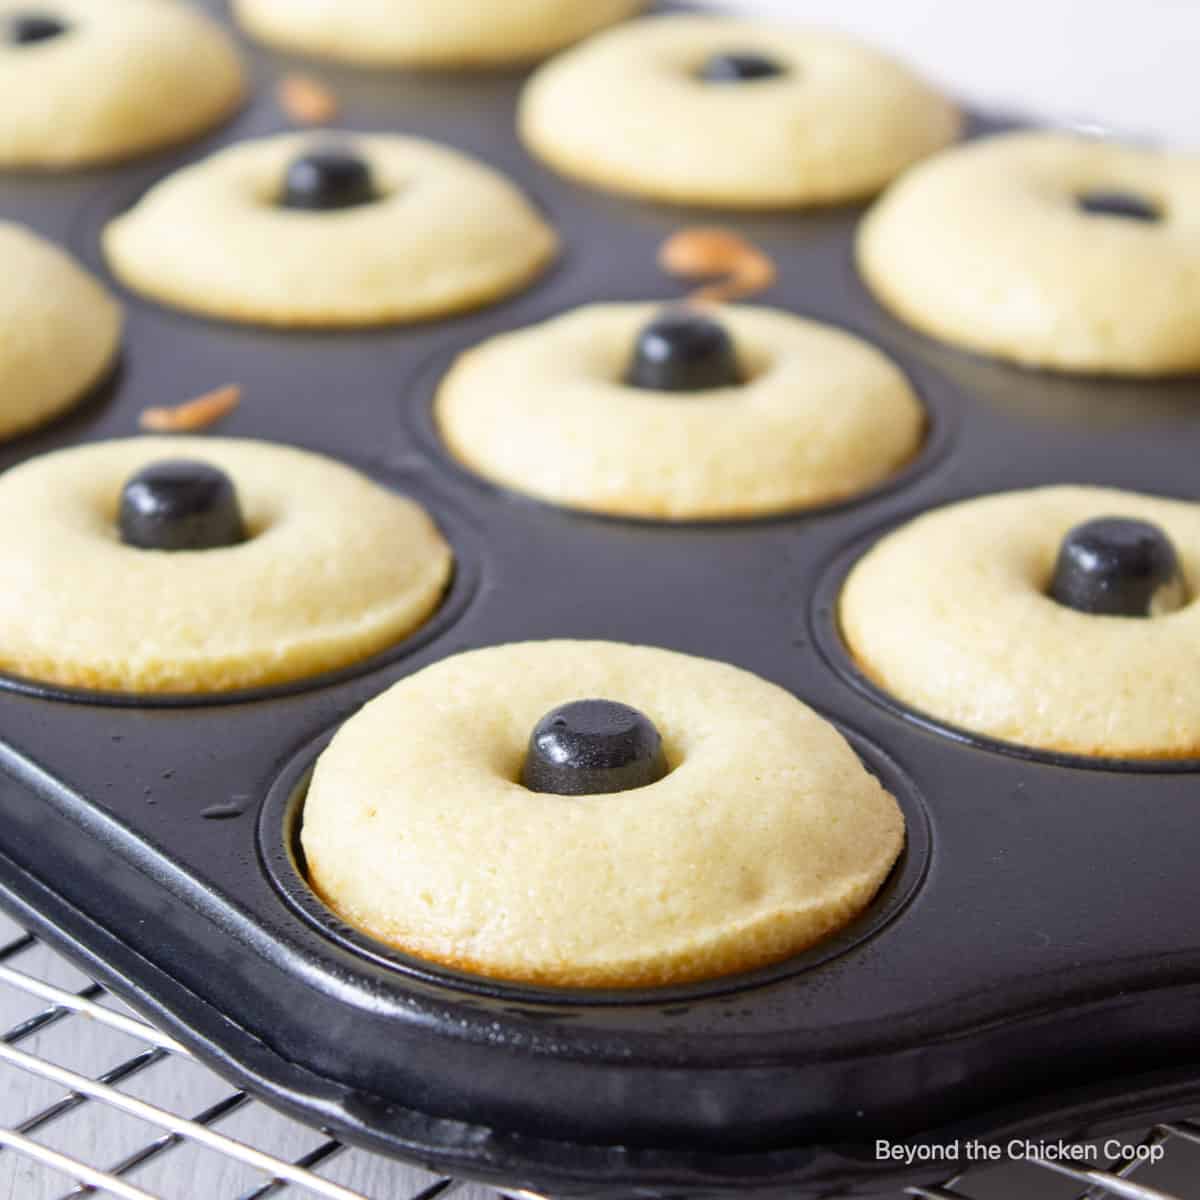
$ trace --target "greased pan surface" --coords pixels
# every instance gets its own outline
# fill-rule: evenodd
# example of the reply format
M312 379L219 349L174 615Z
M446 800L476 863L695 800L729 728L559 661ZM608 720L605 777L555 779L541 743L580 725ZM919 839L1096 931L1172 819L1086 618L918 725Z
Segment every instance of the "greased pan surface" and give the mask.
M205 703L137 704L0 686L0 876L9 904L235 1079L351 1139L463 1174L562 1195L667 1197L764 1191L793 1195L839 1187L881 1193L922 1175L873 1162L873 1138L1066 1133L1168 1115L1200 1096L1199 769L1189 762L1129 769L1021 756L917 722L856 679L829 613L848 557L906 516L966 495L1049 482L1095 482L1194 498L1200 382L1126 383L1045 376L970 358L908 332L871 303L852 266L855 210L719 220L746 233L777 258L781 281L763 300L861 332L901 362L931 411L929 448L890 488L820 513L741 524L673 527L582 517L503 493L454 466L435 442L428 411L437 378L456 350L584 301L678 296L653 263L661 239L710 215L608 198L561 181L523 155L512 130L519 75L409 76L315 69L339 94L345 127L425 133L477 154L522 181L562 231L565 259L531 292L474 316L406 329L321 335L265 332L192 319L127 295L126 349L116 378L71 419L0 450L3 467L58 446L134 432L138 411L237 381L246 399L220 432L297 444L343 458L424 502L455 545L461 565L447 607L427 631L356 669L308 686ZM771 971L663 993L562 995L457 978L373 948L324 917L306 898L289 830L313 755L363 701L417 668L466 647L558 635L650 643L733 662L786 686L837 722L906 806L912 836L906 857L873 909L841 939ZM107 278L96 244L101 226L168 170L229 141L285 127L270 86L289 61L254 52L257 94L246 112L205 143L113 171L0 179L0 211L67 245Z

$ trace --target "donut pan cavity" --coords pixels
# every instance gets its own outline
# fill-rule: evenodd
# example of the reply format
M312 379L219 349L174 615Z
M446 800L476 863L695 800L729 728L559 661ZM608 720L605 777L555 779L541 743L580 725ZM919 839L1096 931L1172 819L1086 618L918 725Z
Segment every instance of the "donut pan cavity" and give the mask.
M352 952L417 979L482 996L505 999L515 1004L548 1005L564 1010L605 1005L654 1010L723 995L738 994L797 975L829 962L877 934L904 909L926 874L930 851L928 818L919 794L898 766L858 734L847 735L863 763L897 799L905 813L908 837L902 856L867 910L847 927L807 951L774 966L748 974L723 977L696 984L639 991L535 988L501 983L439 967L383 945L340 920L310 888L299 836L304 802L316 759L332 738L332 732L301 752L277 779L259 813L259 843L261 858L279 893L296 912Z
M461 552L459 591L428 633L356 670L282 692L204 704L113 704L103 698L0 686L0 887L6 904L237 1082L354 1141L465 1175L564 1197L883 1194L936 1175L874 1162L873 1138L1058 1136L1171 1117L1200 1098L1199 772L1191 763L1130 771L1019 755L948 736L853 682L828 617L831 577L874 534L914 512L981 492L1072 480L1194 497L1200 380L1125 383L1034 374L963 355L909 332L872 303L852 268L851 237L860 210L714 219L739 229L777 258L781 279L764 300L866 335L908 370L933 415L934 445L895 486L822 512L740 524L669 526L582 517L482 486L429 442L431 377L455 350L586 301L679 296L653 262L665 235L714 216L608 198L561 181L522 154L511 127L518 74L404 76L308 67L335 87L347 127L422 132L477 154L524 182L563 232L566 258L539 286L505 304L451 321L373 333L291 334L233 327L174 314L126 294L127 344L118 376L72 418L0 449L0 468L63 445L134 433L138 411L236 381L246 398L220 433L296 443L349 461L425 501ZM789 688L845 728L864 760L900 794L911 820L909 854L875 907L846 937L780 968L681 992L567 996L496 987L395 960L323 916L296 875L287 828L315 750L359 705L402 676L463 648L562 635L644 642L733 662ZM106 273L94 242L103 222L161 174L231 140L285 128L270 86L294 62L253 52L257 99L207 142L115 170L0 180L0 217L24 221Z

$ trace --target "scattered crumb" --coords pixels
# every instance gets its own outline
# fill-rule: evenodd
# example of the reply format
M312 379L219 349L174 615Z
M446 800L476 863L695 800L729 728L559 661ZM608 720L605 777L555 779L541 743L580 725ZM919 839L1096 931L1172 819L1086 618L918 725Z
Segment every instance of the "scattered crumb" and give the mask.
M228 385L174 407L151 407L142 411L139 421L140 427L146 431L164 433L193 432L207 429L231 413L239 405L241 398L241 388L237 385Z
M716 227L696 227L681 231L666 240L659 251L659 264L667 273L689 279L716 277L716 281L697 290L689 298L692 302L725 303L746 297L768 289L778 277L775 262L761 250L734 232Z
M298 74L290 74L280 79L277 89L278 101L287 116L295 122L304 125L318 125L330 122L338 115L339 105L335 94L324 84L312 77Z

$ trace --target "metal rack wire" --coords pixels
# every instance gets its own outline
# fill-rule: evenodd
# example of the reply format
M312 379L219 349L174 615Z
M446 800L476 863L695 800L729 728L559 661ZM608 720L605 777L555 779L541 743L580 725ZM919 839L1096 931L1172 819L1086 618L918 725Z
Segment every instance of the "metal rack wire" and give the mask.
M126 1200L267 1200L286 1195L355 1200L540 1200L521 1191L507 1194L409 1168L363 1152L272 1113L242 1091L235 1091L196 1062L186 1048L146 1023L102 987L83 976L33 936L0 917L0 1094L0 1196L23 1200L74 1200L89 1196L111 1196ZM1142 1181L1141 1161L1133 1156L1100 1169L1030 1159L1021 1166L1029 1175L995 1186L980 1177L959 1176L936 1187L910 1189L907 1195L922 1200L986 1200L992 1196L1094 1200L1182 1200L1185 1194ZM1193 1147L1200 1179L1200 1119L1155 1127L1135 1145ZM239 1135L238 1122L254 1127L255 1140ZM1045 1190L1052 1177L1061 1178L1065 1192Z

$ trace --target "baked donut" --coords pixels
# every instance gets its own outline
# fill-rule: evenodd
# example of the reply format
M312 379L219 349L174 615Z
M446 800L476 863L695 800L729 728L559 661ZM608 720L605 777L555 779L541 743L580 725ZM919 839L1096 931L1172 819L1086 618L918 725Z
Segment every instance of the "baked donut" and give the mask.
M363 0L234 0L234 12L246 30L265 42L281 48L366 66L491 67L535 60L645 7L646 0L508 0L481 4L479 0Z
M82 446L35 458L0 475L0 556L9 567L0 597L0 670L55 685L142 693L213 693L292 681L355 663L413 632L435 611L451 574L452 553L421 506L322 456L264 442L185 437L130 439Z
M845 35L713 16L673 15L645 18L594 37L541 67L528 84L520 105L520 130L529 148L559 171L598 187L678 203L740 209L776 209L844 202L872 195L912 163L952 141L960 132L961 118L955 107L893 60Z
M75 405L111 370L120 345L122 313L105 288L62 250L19 225L0 222L0 259L5 269L0 284L0 422L0 440L7 439L49 421Z
M1200 505L1105 488L1062 486L1012 492L956 503L919 517L880 540L851 571L840 599L840 620L844 639L859 668L882 689L919 712L962 730L1040 750L1110 758L1171 759L1200 754L1200 697L1194 684L1200 669L1200 606L1191 600L1200 584Z
M715 977L777 962L821 940L862 913L888 875L904 844L904 819L898 805L861 763L835 728L783 689L729 665L658 649L607 642L549 641L500 646L452 656L398 683L346 722L317 763L303 811L302 841L311 886L337 914L375 938L435 963L505 980L569 987L657 986Z
M222 122L241 104L244 94L243 68L231 38L192 4L163 0L0 0L0 166L62 168L121 160L193 138Z
M494 338L465 353L451 368L436 397L435 416L442 436L457 459L489 480L555 504L600 513L670 520L744 518L825 504L858 494L883 481L917 453L926 425L925 411L900 369L866 342L835 328L767 308L671 309L646 302L585 306L533 327Z
M518 189L494 170L452 149L422 139L389 135L293 133L240 143L165 178L104 231L103 243L111 268L129 287L172 306L228 320L287 326L362 326L419 320L479 307L526 286L557 252L557 236Z
M1200 370L1200 157L1127 146L1067 134L1039 132L996 136L950 150L915 169L886 193L862 224L857 255L864 278L880 301L908 323L942 341L1021 364L1064 371L1154 377Z

